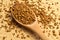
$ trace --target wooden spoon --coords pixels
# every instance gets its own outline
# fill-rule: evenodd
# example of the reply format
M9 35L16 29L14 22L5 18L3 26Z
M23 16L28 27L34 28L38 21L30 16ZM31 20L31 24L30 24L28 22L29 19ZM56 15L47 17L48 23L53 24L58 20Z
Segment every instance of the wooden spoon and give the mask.
M33 23L29 24L25 24L21 23L18 19L16 19L13 13L15 13L11 11L12 15L12 16L16 21L17 22L27 28L29 28L38 34L42 40L54 40L50 38L46 35L45 35L41 29L39 24L38 23L37 18L34 12L33 11L32 9L32 15L33 13L35 17L35 21ZM30 10L31 10L27 5L26 7ZM23 5L25 5L24 2ZM27 19L27 18L26 17L26 19ZM20 18L20 20L21 20L21 19Z

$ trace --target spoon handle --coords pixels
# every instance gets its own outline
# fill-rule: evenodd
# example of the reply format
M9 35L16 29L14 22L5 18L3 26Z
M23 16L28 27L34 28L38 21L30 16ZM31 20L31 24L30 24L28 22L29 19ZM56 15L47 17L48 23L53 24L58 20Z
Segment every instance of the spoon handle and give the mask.
M32 30L36 32L40 37L42 40L55 40L51 38L44 34L40 27L38 26L40 25L33 25L35 26L31 26L33 27Z

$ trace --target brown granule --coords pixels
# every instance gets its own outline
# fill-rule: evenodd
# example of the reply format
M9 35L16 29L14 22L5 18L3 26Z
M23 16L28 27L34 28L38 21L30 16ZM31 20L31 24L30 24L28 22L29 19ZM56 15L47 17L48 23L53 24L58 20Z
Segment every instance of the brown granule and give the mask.
M42 32L45 33L45 30Z
M19 38L19 34L18 33L16 37Z
M2 9L0 7L0 12L2 12Z
M4 16L0 15L0 19Z
M27 37L30 37L28 34Z
M53 29L56 28L52 25L48 25L50 29Z
M57 26L56 29L59 29L59 26Z
M17 30L15 30L15 33L17 33Z
M25 39L27 37L21 36L21 39Z
M48 33L48 37L52 34Z
M54 23L54 26L57 26L58 23L56 23L58 22Z
M16 33L12 33L13 37L15 34Z
M11 16L8 14L6 14L5 18L9 18Z
M12 40L12 39L11 38L11 40Z
M5 40L6 37L3 37L3 40Z
M57 19L60 21L60 18Z
M11 29L6 29L6 32L11 32Z
M59 31L59 37L60 35L60 29Z
M34 14L33 14L31 9L26 6L26 5L22 3L16 2L10 9L11 12L18 21L24 24L30 24L34 22L35 21L35 17Z
M56 36L55 31L56 30L51 31L53 32L53 36Z
M29 1L27 0L21 0L24 1Z

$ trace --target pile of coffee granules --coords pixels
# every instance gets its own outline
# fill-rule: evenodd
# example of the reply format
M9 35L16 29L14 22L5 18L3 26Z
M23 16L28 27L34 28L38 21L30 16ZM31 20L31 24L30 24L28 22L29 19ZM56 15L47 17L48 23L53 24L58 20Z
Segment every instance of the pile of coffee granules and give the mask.
M54 21L54 19L51 17L51 15L47 15L47 13L45 12L45 8L42 8L40 7L42 5L39 3L39 1L37 2L37 4L34 4L34 2L30 3L29 5L28 1L25 1L25 4L30 7L33 11L35 13L36 16L38 21L38 25L39 23L42 23L44 26L47 26L48 24L50 24L51 21ZM38 4L38 5L37 5Z
M29 10L29 6L28 8L24 3L15 2L15 3L10 9L11 12L18 21L24 24L30 24L34 22L35 20L35 15L34 15L32 10L30 8Z

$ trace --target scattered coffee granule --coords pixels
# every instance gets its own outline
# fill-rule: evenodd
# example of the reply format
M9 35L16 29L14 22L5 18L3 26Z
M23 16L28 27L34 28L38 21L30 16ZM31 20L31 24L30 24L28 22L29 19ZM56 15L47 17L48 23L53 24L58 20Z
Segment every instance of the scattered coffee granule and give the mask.
M21 39L25 39L25 37L23 33L21 33Z
M60 4L57 2L55 2L55 5Z
M11 16L8 14L6 14L5 18L9 18Z
M11 26L10 29L12 30L16 27L13 26Z
M27 37L21 36L21 39L25 39Z
M55 31L56 30L51 31L53 32L53 36L56 36Z
M12 21L7 21L8 25L12 25Z
M11 32L11 29L6 29L6 32Z
M6 37L3 37L3 40L5 40Z
M56 28L52 25L48 25L50 29L53 29Z
M2 2L0 2L0 7L2 7Z
M35 20L35 15L34 15L32 10L27 6L23 3L16 2L10 9L11 12L18 21L24 24L30 24L34 22Z
M10 0L11 2L15 0Z
M45 30L42 32L45 33Z
M15 33L17 33L17 30L15 30Z
M18 33L16 37L19 38L19 34Z
M12 38L11 40L13 40Z
M27 0L21 0L24 1L29 1Z
M52 34L48 33L48 37Z
M56 37L57 40L59 37Z
M59 32L59 37L60 35L60 30Z
M60 18L57 19L60 21Z
M30 37L28 34L27 37Z
M20 34L23 35L23 33Z
M49 4L48 9L49 12L51 8Z
M12 33L13 37L15 34L16 33Z
M59 26L57 26L56 29L59 29Z
M58 22L57 22L53 24L55 25L53 26L57 26Z
M4 16L0 15L0 19Z
M0 12L2 12L2 9L0 7Z

